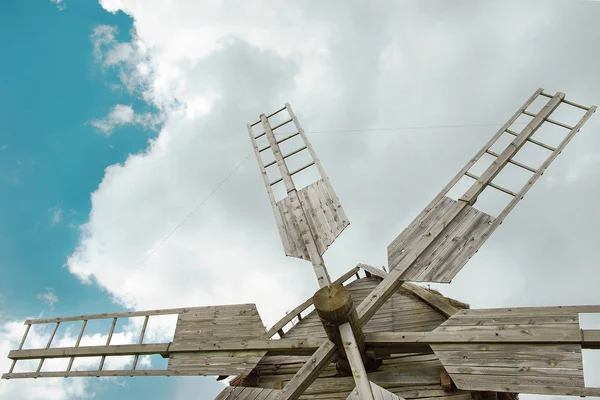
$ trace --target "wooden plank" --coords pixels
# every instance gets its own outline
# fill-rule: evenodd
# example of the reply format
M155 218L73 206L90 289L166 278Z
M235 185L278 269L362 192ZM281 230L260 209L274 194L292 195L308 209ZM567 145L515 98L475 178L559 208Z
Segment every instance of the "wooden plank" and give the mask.
M410 291L424 301L429 305L447 317L450 317L460 311L459 309L451 305L444 300L442 296L431 292L422 287L412 283L408 282L403 282L402 287Z
M537 367L525 367L517 368L511 367L467 366L463 366L447 365L446 368L449 373L456 374L491 375L499 375L503 376L512 375L549 376L582 376L582 369L570 368L547 367L543 368Z
M263 180L275 218L277 227L279 231L283 246L286 248L286 239L285 232L283 229L283 222L279 213L277 207L273 191L271 186L269 180L262 158L260 154L264 149L259 150L258 145L254 136L253 131L251 125L248 124L247 127L251 140L255 154Z
M276 398L278 400L297 400L303 392L312 384L321 372L333 359L336 353L335 345L330 340L326 340L313 355L300 369L278 394Z
M430 332L391 332L365 333L365 338L367 346L380 347L397 347L400 345L421 343L426 344L451 343L473 343L477 344L500 343L525 344L530 343L566 344L570 343L575 344L581 344L581 335L574 332L557 332L552 328L544 328L530 327L525 333L520 330L495 330L472 332L438 332L434 331Z
M375 400L399 400L400 398L396 395L388 391L372 382L369 382L371 391ZM360 396L357 387L346 397L346 400L362 400L365 398Z
M580 313L600 313L600 305L582 305L578 306L559 306L525 307L498 308L480 309L468 309L462 310L454 316L455 319L469 317L530 317L553 316L573 316Z
M362 359L351 324L347 322L339 326L340 335L343 341L345 353L350 364L358 395L361 400L375 400Z
M534 394L559 395L580 396L600 396L600 389L559 385L553 383L553 380L548 381L541 378L536 381L525 383L521 383L514 380L496 378L490 379L490 376L481 376L454 374L453 379L458 388L462 390L492 391L501 392L514 392Z
M1 379L43 378L72 377L101 377L106 376L110 377L129 376L194 376L205 375L205 374L187 370L153 370L149 369L145 370L138 369L134 371L130 370L112 370L90 371L73 371L33 372L11 373L3 374ZM209 374L214 376L218 375L218 371L213 372L215 373ZM232 375L237 373L235 371Z
M432 209L436 206L441 199L455 186L468 170L470 170L486 151L490 149L504 133L521 115L523 111L532 104L543 91L543 88L538 88L533 94L511 117L481 149L466 164L431 201L425 208L415 219L413 222L420 220Z
M538 169L518 193L516 197L511 200L490 226L479 244L480 247L499 226L510 212L517 205L519 201L523 199L525 195L537 180L542 176L545 171L554 160L564 149L574 136L577 133L596 110L596 106L592 106L569 133L565 138L552 152L548 158ZM461 268L467 261L464 257L454 264L453 270L455 271Z
M192 307L163 309L140 311L134 311L111 313L94 314L64 317L40 319L29 319L24 322L25 325L61 322L114 318L127 318L143 316L147 315L152 316L176 314L183 314L194 311L213 310L220 308L229 309L227 308L238 307L242 308L247 306L251 306L253 304L239 304L239 305Z
M521 148L526 142L537 130L542 124L559 105L565 95L559 92L551 99L547 103L511 143L494 161L481 175L477 181L470 187L460 199L461 200L471 205L475 203L479 195L485 188L498 174L505 166L508 162Z

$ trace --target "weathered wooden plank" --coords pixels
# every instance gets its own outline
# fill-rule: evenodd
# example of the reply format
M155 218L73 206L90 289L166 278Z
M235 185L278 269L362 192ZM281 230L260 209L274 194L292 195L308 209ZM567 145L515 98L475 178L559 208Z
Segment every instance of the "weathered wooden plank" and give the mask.
M581 344L581 334L558 332L554 329L546 328L541 328L533 327L523 330L494 330L474 332L391 332L365 333L365 339L368 346L379 347L397 347L398 345L422 343L428 344L449 343L478 343L476 344L501 343L525 344L529 343L552 344Z
M251 306L253 304L240 304L238 305L214 306L194 307L178 308L136 311L82 315L76 316L54 318L38 319L29 319L24 322L25 325L34 324L50 323L100 319L117 318L128 318L148 315L153 316L175 314L184 314L196 310L199 312L202 311L213 310L219 308L227 309L232 308Z
M503 377L468 375L454 374L453 379L458 388L464 390L496 391L497 392L513 392L536 394L559 395L582 396L600 396L600 389L596 388L589 388L573 386L566 386L561 383L556 383L553 379L547 380L543 378L530 382L518 382L517 380Z
M600 305L583 305L579 306L561 306L539 307L521 307L501 308L479 309L474 309L462 310L457 314L455 318L461 318L464 316L476 316L501 317L505 316L528 317L551 316L557 316L574 315L580 313L600 313Z
M487 318L479 316L466 316L463 318L450 319L444 322L444 326L478 326L501 325L509 324L518 325L545 325L550 324L554 325L559 324L579 324L577 313L573 315L547 316L535 317L493 317Z
M336 352L335 345L330 340L326 340L308 361L300 369L288 383L283 388L276 398L279 400L293 400L298 399L301 394L311 385L321 372L326 365L330 364Z
M3 374L1 379L43 378L70 377L85 377L120 376L197 376L202 374L189 371L167 370L139 370L113 370L91 371L57 371L47 372L43 371L39 372L28 372Z
M499 375L503 376L514 375L547 376L582 376L582 370L574 368L542 367L522 367L518 368L510 367L471 366L446 365L446 368L449 373L481 375Z
M370 386L373 396L374 400L401 400L398 396L388 391L372 382L370 382ZM359 395L358 388L355 388L345 400L362 400L365 398Z

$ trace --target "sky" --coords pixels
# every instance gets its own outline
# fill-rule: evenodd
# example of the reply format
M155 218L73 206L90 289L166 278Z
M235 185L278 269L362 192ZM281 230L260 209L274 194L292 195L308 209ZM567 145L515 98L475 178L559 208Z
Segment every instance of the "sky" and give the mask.
M271 324L317 290L309 263L285 257L245 126L290 101L319 156L351 223L324 256L333 280L358 263L386 266L388 244L537 88L566 93L568 99L587 105L600 103L599 2L569 0L469 1L290 2L116 0L86 1L31 0L4 2L0 7L0 46L8 62L0 63L0 182L2 186L0 228L0 356L18 345L26 318L114 311L255 302L266 326ZM600 117L596 114L451 284L431 286L476 308L555 305L600 304L597 237L600 166ZM95 379L0 381L0 399L108 399L213 396L223 387L212 378ZM586 359L586 378L600 386L600 356ZM132 340L136 321L120 327L120 339ZM89 341L102 341L103 326L91 327ZM32 343L44 343L45 332L33 332ZM516 177L508 176L504 185L517 190ZM9 360L0 358L0 369L7 371ZM67 330L58 336L67 341L74 333Z

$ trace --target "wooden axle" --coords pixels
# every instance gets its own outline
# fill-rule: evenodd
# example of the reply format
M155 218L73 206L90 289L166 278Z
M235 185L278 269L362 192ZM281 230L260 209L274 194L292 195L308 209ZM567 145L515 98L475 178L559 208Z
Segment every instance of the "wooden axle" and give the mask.
M364 365L367 372L375 371L380 364L371 356L367 355L365 341L365 337L359 324L358 315L351 297L349 290L344 286L337 284L331 284L333 285L324 287L317 291L313 297L313 302L316 310L322 322L325 331L329 339L336 345L337 353L337 361L336 366L339 373L346 376L352 374L352 372L348 358L344 348L344 341L340 332L340 326L347 323L351 326L356 344Z

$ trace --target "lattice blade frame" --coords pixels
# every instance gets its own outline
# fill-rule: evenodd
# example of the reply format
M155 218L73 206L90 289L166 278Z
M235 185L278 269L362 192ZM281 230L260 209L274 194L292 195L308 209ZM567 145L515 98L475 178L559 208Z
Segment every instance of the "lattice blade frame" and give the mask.
M403 269L401 279L405 281L449 283L503 221L506 217L596 110L596 106L584 107L566 100L562 92L553 96L545 93L539 88L491 139L463 168L413 221L388 247L388 263L391 271L397 268ZM478 197L488 188L502 191L514 197L496 218L474 208ZM496 184L492 180L510 163L533 173L531 177L517 194ZM527 142L534 143L552 152L538 169L534 169L512 159ZM556 149L530 137L545 123L551 123L570 130ZM587 110L574 127L550 119L552 112L562 103ZM446 196L464 175L476 179L472 186L456 201ZM485 153L497 158L480 177L473 175L469 171ZM516 137L501 154L494 153L490 149L506 131ZM523 114L534 117L520 133L513 132L508 128ZM544 96L550 99L536 115L526 110L539 96Z
M285 107L268 116L262 115L260 121L247 126L249 133L273 211L286 255L307 260L312 260L303 235L310 234L315 244L316 250L320 257L350 223L324 169L304 131L290 105L286 103ZM296 192L293 175L311 166L315 166L320 177L309 185L297 191L297 196L291 192ZM285 159L306 150L312 161L296 170L290 171ZM287 154L282 154L278 144L299 135L303 142L303 146ZM278 141L273 131L289 123L293 122L297 132ZM284 111L288 112L290 119L272 128L268 119ZM272 186L281 183L285 184L287 196L276 202ZM270 183L266 168L276 164L282 177ZM276 161L266 164L262 160L261 152L271 150ZM256 136L252 128L261 122L265 132ZM270 145L259 148L257 140L264 136L268 139ZM302 215L298 215L298 209L302 209Z
M18 349L10 352L8 357L14 360L8 372L2 375L3 379L50 377L109 376L145 376L246 374L252 370L269 348L268 343L261 341L252 342L252 339L261 339L266 331L254 303L233 305L169 309L129 312L97 314L58 318L28 320L24 322L27 327ZM178 314L178 319L173 340L165 343L143 343L146 329L150 317ZM118 318L145 317L137 344L117 345L110 345ZM93 346L80 346L88 320L107 319L112 321L105 345ZM72 321L82 321L81 327L75 347L51 347L59 324ZM32 325L54 324L53 332L45 348L37 349L22 349ZM169 358L168 367L164 369L138 369L137 364L139 356L156 354ZM111 356L134 356L131 370L107 370L103 368L105 359ZM102 357L98 369L71 370L74 360L86 357ZM44 360L55 358L70 360L65 370L55 371L41 371ZM13 372L18 360L40 360L36 371L20 372ZM281 351L287 351L287 343L281 343ZM290 343L290 348L298 344Z

